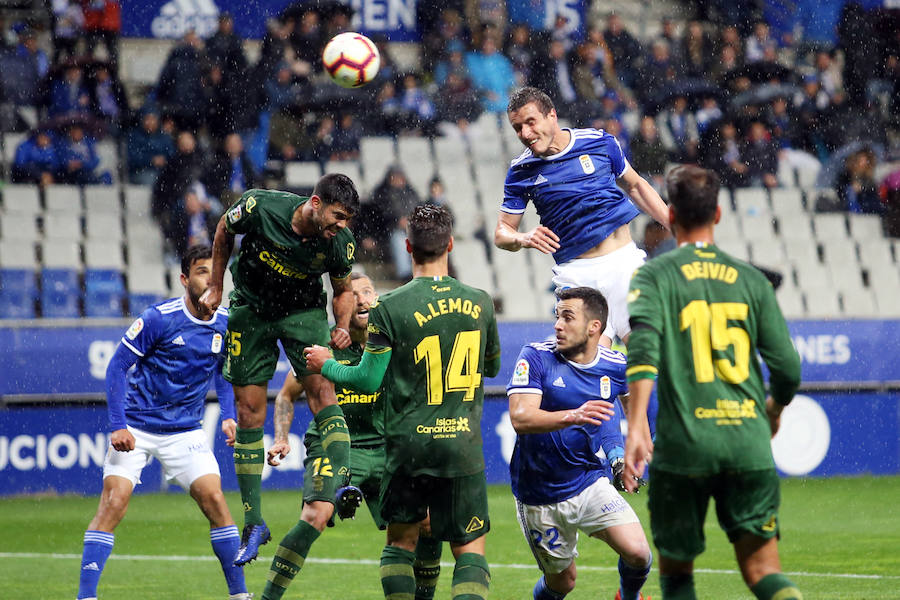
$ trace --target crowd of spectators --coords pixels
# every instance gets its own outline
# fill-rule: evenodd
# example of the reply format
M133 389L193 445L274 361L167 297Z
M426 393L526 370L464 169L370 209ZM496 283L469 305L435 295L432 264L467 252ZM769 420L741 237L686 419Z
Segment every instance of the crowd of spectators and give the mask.
M15 42L0 51L4 77L1 101L38 107L41 123L17 150L12 175L14 181L93 183L109 182L109 173L97 172L96 139L107 136L125 149L124 177L133 184L153 185L153 209L176 253L204 230L240 191L278 174L283 161L355 159L362 135L463 135L482 112L504 113L510 91L521 84L541 87L554 99L561 117L579 126L601 127L616 136L634 167L658 187L670 162L696 162L717 170L728 187L779 186L779 163L800 169L824 167L834 198L826 209L887 213L892 194L873 176L877 163L896 150L896 133L900 127L900 19L895 11L869 10L852 1L835 13L835 38L785 30L765 15L734 9L726 2L686 2L680 19L664 19L656 36L639 40L620 16L613 13L577 32L562 15L546 30L505 13L504 3L483 3L478 11L461 2L429 3L419 14L422 43L421 69L406 72L395 64L385 40L376 39L383 61L376 81L361 90L347 91L326 82L319 58L327 39L351 27L352 8L340 3L294 4L268 23L256 62L249 61L231 16L221 13L216 33L204 41L191 30L171 49L156 83L139 106L132 107L117 74L120 7L116 0L53 0L52 59L39 45L32 28L14 25ZM418 199L400 169L393 169L371 195L385 211L369 210L374 226L363 232L363 249L387 253L409 207Z

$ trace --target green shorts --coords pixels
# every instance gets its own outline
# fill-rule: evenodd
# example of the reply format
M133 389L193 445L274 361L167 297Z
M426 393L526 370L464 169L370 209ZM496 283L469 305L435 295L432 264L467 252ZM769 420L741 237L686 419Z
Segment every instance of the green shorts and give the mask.
M363 448L351 447L350 453L351 483L360 488L363 493L368 508L378 529L386 529L386 523L381 515L380 490L382 479L384 475L385 455L384 446L370 448Z
M402 473L384 476L381 491L382 517L389 523L416 524L430 515L430 526L434 539L461 544L470 542L484 535L490 530L485 476L484 471L470 475L453 478L444 478L425 475L412 476Z
M330 461L321 445L321 439L317 431L313 430L307 432L304 438L304 445L306 449L306 456L304 460L303 495L303 502L307 503L315 501L322 501L334 504L337 489L345 485L349 479L349 474L335 473Z
M653 540L661 555L673 560L690 562L705 550L704 524L710 498L714 498L718 522L732 543L747 533L766 539L779 535L777 514L780 503L780 482L775 469L734 472L725 472L707 476L690 476L654 469L651 464L648 507Z
M326 311L320 308L299 311L279 319L267 320L260 317L253 309L246 305L234 305L230 308L227 334L228 352L223 371L224 378L235 385L266 385L274 374L279 356L278 341L280 341L291 364L298 376L308 375L302 349L314 344L327 345L330 340Z

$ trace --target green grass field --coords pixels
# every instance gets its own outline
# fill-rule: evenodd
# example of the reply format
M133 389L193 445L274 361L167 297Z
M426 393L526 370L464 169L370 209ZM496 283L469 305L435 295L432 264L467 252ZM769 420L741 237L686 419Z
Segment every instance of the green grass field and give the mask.
M784 568L809 599L900 599L900 477L786 481L783 485L781 554ZM207 524L188 495L135 495L126 517L116 533L116 547L100 582L101 599L225 599L227 595L219 567L210 549ZM0 598L31 600L75 598L83 532L96 507L97 498L67 497L26 497L0 500ZM310 559L285 597L327 600L342 598L371 599L382 598L377 563L385 537L375 529L367 511L361 509L359 518L326 531L313 548ZM488 558L492 567L492 599L527 599L539 574L515 520L512 497L507 487L494 486L490 490L492 529L488 537ZM729 545L713 519L707 522L708 551L697 561L696 585L701 599L753 599L740 580ZM580 544L579 581L570 598L613 598L617 587L616 558L602 542L583 537ZM264 511L276 542L299 517L298 494L289 492L264 493ZM246 570L249 589L259 597L275 544L270 543ZM448 599L452 567L444 565L437 597ZM647 528L646 495L629 498ZM643 591L660 599L656 569ZM239 497L228 495L233 514L238 515ZM445 548L444 563L453 561L449 549Z

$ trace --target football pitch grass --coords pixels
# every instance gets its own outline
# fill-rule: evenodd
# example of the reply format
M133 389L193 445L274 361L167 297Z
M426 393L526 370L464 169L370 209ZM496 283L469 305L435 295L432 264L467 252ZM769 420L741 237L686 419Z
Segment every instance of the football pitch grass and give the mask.
M900 599L900 477L832 479L795 479L783 481L781 556L783 567L808 599ZM105 568L99 591L101 600L227 599L224 580L209 543L207 523L187 494L135 495L125 519L116 532L115 549ZM36 496L0 499L0 597L27 600L76 598L82 534L96 507L97 497ZM325 532L312 548L310 558L284 598L328 599L382 599L377 565L385 535L376 530L365 507L354 521L343 522ZM492 527L486 542L492 574L491 599L528 599L539 573L515 519L513 499L507 486L491 486L489 492ZM698 597L711 599L753 599L741 581L727 539L718 528L712 507L706 524L707 550L696 562ZM614 598L618 583L615 555L602 541L581 537L577 588L568 598ZM274 540L262 548L261 557L245 569L249 588L259 598L276 544L299 516L298 492L263 492L263 509ZM437 598L449 598L453 556L445 544ZM649 534L645 494L629 497ZM658 575L655 566L643 593L660 598ZM231 492L227 498L240 527L239 497Z

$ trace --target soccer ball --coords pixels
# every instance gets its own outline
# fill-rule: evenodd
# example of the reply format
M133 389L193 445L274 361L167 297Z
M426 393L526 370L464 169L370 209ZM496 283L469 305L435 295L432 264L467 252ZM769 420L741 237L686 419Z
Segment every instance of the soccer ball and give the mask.
M345 88L354 88L363 86L372 80L377 73L380 66L380 56L375 44L368 38L358 33L348 32L339 34L330 40L323 51L323 64L326 71L334 82Z

